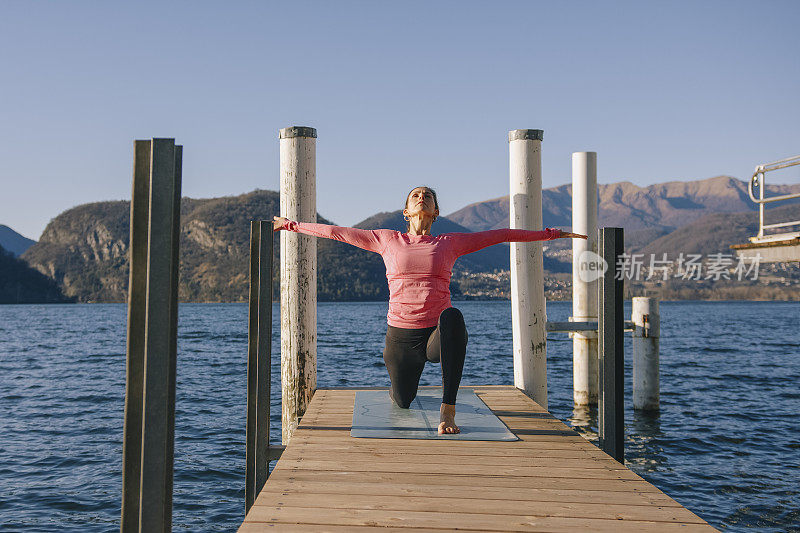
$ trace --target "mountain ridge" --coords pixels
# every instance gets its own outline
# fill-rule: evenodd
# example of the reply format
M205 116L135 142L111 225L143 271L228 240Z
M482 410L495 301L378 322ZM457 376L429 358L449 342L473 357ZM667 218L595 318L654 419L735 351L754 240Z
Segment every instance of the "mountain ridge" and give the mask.
M754 211L758 207L749 199L747 182L728 176L718 176L696 181L671 181L642 187L626 181L598 185L598 226L624 227L629 231L656 229L671 231L713 212L735 212ZM509 212L508 195L497 198L471 204L447 215L449 219L475 231L507 227ZM571 184L564 184L542 190L543 224L548 227L571 227ZM800 193L800 184L769 184L764 196Z
M23 253L31 246L37 242L24 236L23 236L8 226L0 224L0 247L18 257Z
M0 304L31 304L54 303L66 303L72 301L63 295L57 283L30 266L24 261L0 246Z
M126 301L128 276L129 201L112 201L85 204L69 209L54 218L43 232L40 240L21 256L28 264L57 282L66 296L81 301ZM179 297L181 301L244 301L247 297L250 220L269 220L279 212L279 192L257 190L242 195L205 199L184 198L181 202L181 256ZM741 205L741 182L729 177L717 177L689 186L679 181L643 188L629 183L612 184L602 189L601 206L610 201L627 207L635 224L624 224L626 250L652 253L674 248L680 243L688 253L686 232L669 237L682 227L689 227L705 216L718 215L722 217L712 223L725 227L725 217L735 214L714 212L712 208L727 209ZM337 241L318 239L318 300L384 300L388 298L384 264L379 256ZM432 232L472 231L490 218L501 220L504 203L507 218L507 199L499 198L468 206L436 221ZM508 244L488 248L461 258L454 265L454 279L476 273L488 273L508 269ZM550 226L569 228L571 185L564 185L543 191ZM571 272L571 243L564 239L545 243L545 271L551 272ZM748 209L727 225L733 230L722 240L723 231L715 233L719 246L727 246L726 238L745 242L757 220L756 213ZM402 211L398 210L374 214L354 226L364 229L384 228L405 231ZM680 218L680 228L646 221L641 212L652 218L649 208L659 210L690 211L697 216ZM450 286L454 297L459 296L459 287L457 281ZM676 196L679 190L689 190L691 194ZM696 239L700 246L709 247L709 242ZM275 246L275 260L278 264L279 246ZM702 229L688 229L689 233L700 233ZM330 223L319 214L318 222ZM793 190L799 186L777 186ZM783 213L778 208L767 213ZM272 281L277 295L277 280Z

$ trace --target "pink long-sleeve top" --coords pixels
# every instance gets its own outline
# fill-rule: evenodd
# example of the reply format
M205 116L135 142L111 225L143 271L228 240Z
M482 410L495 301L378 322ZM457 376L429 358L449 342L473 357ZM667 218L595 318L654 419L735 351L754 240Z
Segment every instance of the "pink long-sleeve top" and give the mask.
M525 242L556 239L562 234L560 230L547 228L542 231L503 229L471 233L447 233L436 236L426 235L411 235L388 229L367 230L322 224L289 221L284 228L298 233L337 240L381 255L385 264L390 296L387 320L389 325L400 328L415 329L436 326L441 312L451 306L449 285L452 273L452 266L459 257L502 242Z

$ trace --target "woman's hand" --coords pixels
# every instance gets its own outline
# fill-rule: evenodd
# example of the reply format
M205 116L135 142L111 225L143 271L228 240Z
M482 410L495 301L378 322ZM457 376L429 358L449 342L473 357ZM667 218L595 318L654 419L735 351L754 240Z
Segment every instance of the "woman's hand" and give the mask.
M278 231L286 228L286 224L287 224L289 220L288 219L284 217L274 216L273 219L273 231Z
M575 233L567 232L563 232L562 230L560 237L558 238L577 238L588 239L588 236L586 235Z

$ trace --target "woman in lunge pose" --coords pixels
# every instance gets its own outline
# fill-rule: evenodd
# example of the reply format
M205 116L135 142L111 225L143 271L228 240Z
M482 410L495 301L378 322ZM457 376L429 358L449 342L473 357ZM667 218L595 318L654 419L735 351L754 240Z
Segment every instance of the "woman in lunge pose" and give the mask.
M502 229L472 233L448 233L431 236L431 225L439 215L437 194L429 187L416 187L408 194L403 215L408 224L407 233L386 229L368 230L313 223L294 222L282 217L274 217L273 230L287 230L341 241L381 255L385 263L390 294L384 359L391 381L390 397L399 407L408 408L416 396L420 377L426 362L441 362L443 393L438 434L456 433L460 431L454 420L456 397L462 374L468 337L463 317L459 310L451 306L449 287L452 267L458 257L503 242L528 242L566 237L583 238L587 236L547 228L543 231Z

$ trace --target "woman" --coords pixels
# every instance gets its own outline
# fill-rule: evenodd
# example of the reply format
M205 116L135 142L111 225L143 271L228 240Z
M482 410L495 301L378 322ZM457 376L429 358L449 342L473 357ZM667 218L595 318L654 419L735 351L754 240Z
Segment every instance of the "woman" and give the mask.
M400 407L408 408L416 396L420 377L426 361L442 364L443 393L438 434L456 433L460 431L454 420L456 397L462 374L468 337L462 313L451 305L449 287L452 266L458 257L501 242L526 242L567 237L588 238L584 235L562 232L556 229L537 231L503 229L472 233L446 233L435 237L431 235L431 225L439 215L437 195L430 187L416 187L408 194L403 214L408 224L407 234L388 229L368 230L320 224L295 222L282 217L274 217L273 230L287 230L341 241L381 255L386 266L390 295L384 360L391 380L390 398Z

